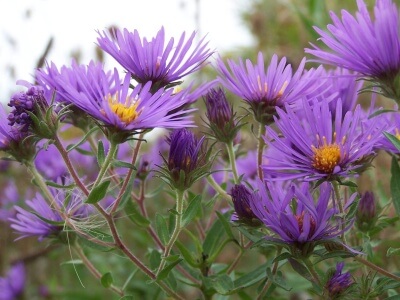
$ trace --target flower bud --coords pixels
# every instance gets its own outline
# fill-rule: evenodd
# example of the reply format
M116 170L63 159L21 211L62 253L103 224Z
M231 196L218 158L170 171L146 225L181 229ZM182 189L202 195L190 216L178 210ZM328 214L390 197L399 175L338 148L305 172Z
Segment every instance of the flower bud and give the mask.
M208 174L210 166L213 161L209 159L210 151L205 151L204 141L204 137L198 140L193 133L186 129L180 129L172 132L167 140L170 146L170 150L168 160L164 160L166 166L161 168L161 177L172 187L181 191L188 189L194 182Z
M342 299L342 296L348 292L348 289L354 282L349 272L343 273L342 273L344 265L344 263L343 262L336 264L336 271L335 271L327 282L325 286L326 292L328 295L328 299Z
M209 121L209 128L213 131L214 137L218 140L222 142L228 143L232 141L235 137L240 127L241 126L236 126L235 117L232 106L228 102L225 95L224 91L220 88L218 89L211 89L208 93L204 98L205 103L207 111L206 116Z
M231 220L237 222L242 222L248 225L253 226L257 226L261 224L261 222L251 209L250 202L254 200L254 196L243 184L239 184L234 186L231 190L231 194L234 207L235 211L232 216Z
M367 231L371 229L374 225L376 220L376 207L375 198L373 192L367 191L361 197L356 215L356 223L358 228L363 231Z

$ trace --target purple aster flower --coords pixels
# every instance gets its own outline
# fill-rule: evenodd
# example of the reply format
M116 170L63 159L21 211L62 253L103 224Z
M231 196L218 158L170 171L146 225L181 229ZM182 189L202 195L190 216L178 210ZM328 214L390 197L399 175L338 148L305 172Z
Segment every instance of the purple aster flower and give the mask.
M38 193L35 198L26 201L27 206L33 210L31 212L17 206L15 208L17 212L16 217L9 219L11 227L21 235L19 239L22 238L32 236L38 236L39 241L41 241L45 238L50 237L54 237L63 231L65 222L64 218L68 218L70 222L87 218L93 209L88 205L83 204L81 199L76 195L68 195L65 193L55 189L51 190L58 207L62 208L62 212L58 211L47 203L43 196Z
M145 38L142 40L137 30L132 33L126 29L122 31L115 29L111 35L105 32L99 33L98 42L101 49L108 53L122 65L138 83L144 84L151 81L152 85L151 91L154 92L161 88L171 85L176 85L178 80L181 80L185 76L194 72L201 68L202 64L213 54L207 47L207 43L204 43L204 38L193 47L195 36L195 31L185 42L185 31L181 36L176 46L172 37L166 46L164 28L162 27L155 37L149 41Z
M209 152L205 148L204 137L197 139L193 133L186 129L179 129L173 131L167 139L170 146L168 160L164 159L165 166L160 168L161 177L171 186L179 190L186 190L197 180L207 175L212 162L209 158Z
M287 63L286 58L283 58L278 62L277 54L273 56L267 69L265 71L264 58L261 52L258 55L257 65L253 65L248 59L245 63L241 59L238 64L228 59L229 72L221 58L218 62L217 69L219 73L219 80L226 88L249 103L252 110L257 121L266 124L273 122L273 117L276 113L276 107L283 108L285 103L293 105L300 97L314 92L319 84L317 79L322 69L315 70L311 70L303 74L305 63L305 57L301 62L296 72L293 74L291 65Z
M329 299L342 299L341 296L343 296L347 291L350 286L354 284L354 280L352 278L350 273L348 272L343 273L344 262L343 262L336 264L336 270L332 276L327 282L325 286L327 292L329 297Z
M253 226L260 226L260 221L253 211L252 211L250 203L259 200L255 197L254 193L250 192L248 188L242 184L234 186L231 190L231 196L235 211L230 219L235 222L242 222L248 225Z
M15 300L20 299L23 294L25 286L25 277L26 277L24 264L18 263L11 267L5 277L0 277L0 300Z
M6 183L6 185L2 187L3 194L1 198L0 199L0 220L3 221L7 221L7 220L15 215L14 205L17 203L20 198L20 194L14 182L10 181Z
M150 82L143 86L139 84L132 91L130 88L130 74L127 73L122 83L116 69L113 74L107 73L97 65L92 62L87 66L72 65L70 69L54 79L59 84L63 84L64 88L60 95L65 99L69 99L74 104L111 130L131 134L139 130L150 129L157 127L171 128L190 127L194 125L187 113L194 110L180 111L169 115L170 111L184 105L186 93L182 92L172 96L172 90L164 92L161 88L154 95L150 93L151 84Z
M301 178L307 181L312 181L321 179L332 180L342 177L354 176L365 169L375 154L373 149L381 134L383 127L374 118L367 120L359 105L355 108L354 112L348 111L342 119L342 101L338 99L335 112L329 111L329 104L325 102L314 103L313 107L305 100L304 105L304 119L300 118L289 106L285 111L278 109L279 120L275 122L282 134L283 138L271 128L266 128L270 138L267 142L273 153L278 153L278 155L270 155L268 150L266 156L267 162L263 167L266 173L278 180Z
M343 232L340 221L334 218L335 209L329 207L329 202L332 191L331 186L327 183L323 183L319 189L319 194L316 204L310 192L310 184L304 183L300 188L294 185L287 188L274 184L268 182L267 186L259 182L258 187L258 192L255 192L257 199L249 203L254 213L275 235L266 237L267 239L278 242L288 246L294 255L307 256L311 254L315 245L335 239Z
M338 66L359 72L363 75L375 79L392 82L398 74L400 70L400 26L397 6L390 0L377 0L374 9L375 19L373 22L367 10L366 5L363 0L357 0L358 10L355 17L343 9L341 21L335 13L331 12L331 18L334 23L327 26L329 33L315 27L315 29L321 37L320 40L333 51L331 52L325 51L313 44L313 49L306 49L305 51L319 58L323 62Z

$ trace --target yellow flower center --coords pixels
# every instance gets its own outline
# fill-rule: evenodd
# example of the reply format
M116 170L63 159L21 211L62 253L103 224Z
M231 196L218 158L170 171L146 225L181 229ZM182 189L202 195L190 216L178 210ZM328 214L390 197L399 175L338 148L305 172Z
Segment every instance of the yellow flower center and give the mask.
M316 169L323 172L328 174L333 172L334 168L338 165L341 158L341 153L340 146L335 143L331 144L327 144L325 136L323 138L323 142L322 146L317 147L311 146L314 153L312 160L312 166Z
M140 111L136 111L139 104L139 100L135 100L128 97L125 102L126 103L121 103L117 100L118 98L118 94L114 97L108 94L107 98L111 111L117 115L120 120L126 124L128 124L135 120L140 114Z
M399 129L396 128L395 131L395 135L398 140L400 140L400 133Z

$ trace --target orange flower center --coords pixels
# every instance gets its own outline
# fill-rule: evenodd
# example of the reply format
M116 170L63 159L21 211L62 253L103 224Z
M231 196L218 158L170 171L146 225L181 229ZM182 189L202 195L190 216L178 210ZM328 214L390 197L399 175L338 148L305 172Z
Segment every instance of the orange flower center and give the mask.
M323 139L323 144L317 148L318 147L311 146L314 153L312 160L312 166L316 169L320 171L328 174L333 172L334 168L339 164L341 157L341 151L340 146L336 143L331 144L327 144L325 136Z

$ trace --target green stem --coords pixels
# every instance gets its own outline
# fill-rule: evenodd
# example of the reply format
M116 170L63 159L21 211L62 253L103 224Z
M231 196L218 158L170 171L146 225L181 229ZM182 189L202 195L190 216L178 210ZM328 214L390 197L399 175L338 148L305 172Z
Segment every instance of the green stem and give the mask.
M354 259L359 262L372 269L381 274L385 276L393 279L400 282L400 277L393 274L383 269L369 261L360 257L356 256L355 255Z
M85 254L83 250L80 246L80 245L76 243L74 247L75 251L82 261L86 267L94 277L100 280L101 280L102 276L102 275L98 270L92 263ZM110 285L109 289L116 293L117 294L122 297L124 294L123 290L113 285Z
M263 299L263 298L268 291L270 287L272 284L272 279L268 279L268 277L265 285L260 293L257 298L257 300L259 300ZM275 261L272 272L272 275L275 275L277 271L279 263L278 259L277 261ZM281 254L282 248L283 247L278 247L277 252L276 258L277 257Z
M339 209L339 212L341 216L342 221L341 226L342 231L341 238L344 243L346 243L344 232L345 228L345 219L343 205L341 201L339 186L339 183L336 181L333 182L335 197L337 201Z
M58 206L58 204L55 200L44 180L43 178L32 163L27 163L25 164L28 170L34 178L35 182L43 193L45 197L49 202L49 204L56 207L59 212L61 210Z
M117 209L121 201L130 181L131 175L132 177L133 170L134 169L130 168L124 180L124 182L121 188L116 201L115 202L111 210L111 213L114 213ZM135 165L141 145L144 134L145 133L141 133L139 136L137 143L132 156L131 165Z
M207 175L207 180L209 183L220 196L229 201L231 201L231 197L227 194L225 190L223 190L219 184L215 181L211 174L208 177Z
M177 211L175 223L175 227L171 237L169 241L165 247L163 255L163 258L157 271L157 275L159 274L161 270L165 267L166 262L165 258L169 256L173 246L179 235L182 229L182 222L183 208L184 198L183 200L184 191L176 190L176 197L177 195L176 204L176 209Z
M229 161L231 166L235 184L237 184L239 183L239 179L236 164L236 160L234 152L233 144L232 140L231 142L226 144L227 149L228 153Z
M260 180L263 180L263 172L261 168L262 162L262 158L263 152L265 145L264 137L266 130L266 126L261 123L260 122L259 129L258 137L258 141L257 150L258 148L257 155L257 166L258 178L259 176Z
M103 164L101 167L101 168L95 182L92 187L92 189L96 187L101 181L102 180L104 175L108 169L111 162L115 155L118 148L118 145L114 143L111 142L110 144L110 148Z
M320 283L319 277L315 270L313 265L309 258L308 258L303 259L303 260L311 274L314 280L314 283L318 285L319 286L321 286L321 281Z

